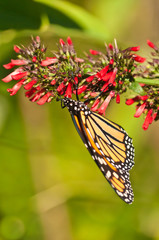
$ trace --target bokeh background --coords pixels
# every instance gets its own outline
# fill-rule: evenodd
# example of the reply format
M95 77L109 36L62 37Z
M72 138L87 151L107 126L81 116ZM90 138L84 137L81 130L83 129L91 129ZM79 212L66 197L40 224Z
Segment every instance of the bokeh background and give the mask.
M107 111L107 117L123 126L133 139L136 152L135 165L131 172L131 180L135 196L135 202L131 205L126 205L113 191L102 175L84 146L75 129L67 110L61 108L59 103L54 102L40 106L35 103L30 103L24 96L23 89L15 96L10 97L6 89L11 87L13 83L6 84L1 81L0 86L0 240L117 240L136 239L145 240L159 240L159 149L158 145L159 139L159 123L154 123L145 133L142 129L143 118L137 119L133 117L135 110L134 106L126 106L124 102L127 95L123 96L120 104L112 103ZM141 45L142 49L140 53L149 57L148 48L145 41L149 39L156 43L159 39L159 0L73 0L69 1L39 0L13 0L0 0L0 79L9 74L8 70L3 69L2 65L7 63L16 56L13 50L13 44L21 44L26 45L30 43L30 36L39 35L44 43L48 48L48 57L52 49L56 50L59 37L65 39L70 36L79 55L83 57L83 52L90 49L104 50L104 42L112 42L115 37L120 47L125 47Z

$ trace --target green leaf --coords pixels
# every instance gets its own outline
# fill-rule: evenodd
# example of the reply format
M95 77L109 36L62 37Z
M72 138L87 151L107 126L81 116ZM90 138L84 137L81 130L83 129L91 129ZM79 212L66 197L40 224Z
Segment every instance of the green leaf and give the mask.
M76 5L66 1L59 1L41 0L33 0L36 2L43 3L43 4L53 8L54 9L61 12L78 24L81 28L95 36L101 38L105 39L109 37L110 37L110 35L107 30L104 24L99 19L87 12L87 11Z
M135 78L135 82L142 83L150 85L159 85L159 79L153 79L139 78Z
M140 94L141 95L145 95L145 93L143 89L138 82L132 82L129 88L136 93Z

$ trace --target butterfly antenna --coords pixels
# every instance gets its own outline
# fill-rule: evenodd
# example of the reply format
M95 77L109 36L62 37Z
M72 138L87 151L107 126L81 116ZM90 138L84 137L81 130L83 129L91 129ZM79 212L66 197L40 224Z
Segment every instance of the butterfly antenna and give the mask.
M75 80L75 84L76 96L77 101L79 101L78 92L78 82L77 84Z
M63 99L60 95L60 97L55 100L57 101L61 101L61 108L65 108L67 106L63 105Z

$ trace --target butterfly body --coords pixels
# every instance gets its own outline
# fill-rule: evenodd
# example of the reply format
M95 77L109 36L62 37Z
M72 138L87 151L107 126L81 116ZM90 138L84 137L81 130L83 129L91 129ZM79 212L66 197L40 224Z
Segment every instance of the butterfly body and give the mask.
M109 183L118 195L120 197L127 203L132 203L133 199L133 193L129 179L129 171L134 164L134 148L132 144L132 140L127 134L124 129L120 126L103 117L96 113L91 111L87 105L82 102L70 99L69 97L62 99L64 106L68 108L75 126L80 136L91 155L94 160Z

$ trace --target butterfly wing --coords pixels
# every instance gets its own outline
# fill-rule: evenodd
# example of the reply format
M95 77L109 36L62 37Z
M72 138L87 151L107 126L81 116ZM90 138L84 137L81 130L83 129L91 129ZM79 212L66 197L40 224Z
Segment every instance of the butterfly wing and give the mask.
M77 130L85 145L89 151L93 158L105 177L108 181L117 194L122 199L127 203L132 203L133 199L133 193L129 179L129 172L125 169L130 169L133 165L133 161L128 161L128 149L125 142L127 138L127 140L130 144L131 148L133 149L131 142L131 140L125 132L121 127L101 117L100 115L92 113L86 116L84 111L80 111L78 115L71 114L74 123ZM131 150L132 154L133 157L133 150ZM132 164L129 163L132 162Z
M80 115L82 121L86 129L88 138L93 140L97 148L100 155L105 157L111 164L119 169L126 170L130 170L134 164L134 148L132 143L132 139L130 138L122 127L112 122L96 113L90 112L92 113L87 116L85 116L84 112L81 112Z

